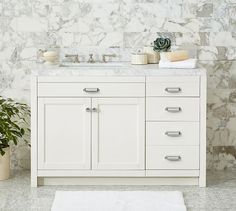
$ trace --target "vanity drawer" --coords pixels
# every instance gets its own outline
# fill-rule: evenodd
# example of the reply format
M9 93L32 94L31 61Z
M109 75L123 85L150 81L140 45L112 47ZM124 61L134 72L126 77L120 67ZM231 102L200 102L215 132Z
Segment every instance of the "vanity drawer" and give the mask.
M147 122L146 127L146 142L148 146L162 145L163 146L181 146L188 145L199 145L199 123L197 122Z
M197 146L149 146L147 147L146 158L146 169L164 169L166 170L177 169L181 170L186 169L199 169L199 147Z
M146 107L147 105L146 111L147 121L199 121L199 99L197 98L162 98L156 97L150 98L150 97L146 99Z
M148 97L159 96L194 96L198 97L200 95L199 92L199 77L147 77L146 93Z
M41 97L145 97L145 84L143 83L38 83L38 96Z

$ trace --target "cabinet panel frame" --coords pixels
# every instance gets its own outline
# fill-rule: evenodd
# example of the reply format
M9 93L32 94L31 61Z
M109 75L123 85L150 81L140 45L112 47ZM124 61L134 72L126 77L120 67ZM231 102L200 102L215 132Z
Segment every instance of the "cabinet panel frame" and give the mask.
M125 163L127 164L121 163L99 163L98 153L99 141L99 127L98 123L99 119L99 111L98 112L94 112L92 116L92 169L95 170L144 170L145 168L145 99L143 98L93 98L92 101L92 107L94 107L98 109L99 110L99 104L104 104L102 103L108 104L123 105L127 104L138 105L138 123L139 132L138 137L139 147L137 157L137 162L135 163Z
M73 169L91 169L91 114L90 112L86 112L86 108L91 106L91 99L89 98L61 98L57 97L59 98L42 98L38 99L38 169L51 169L49 170L58 169L66 170ZM84 150L84 163L76 163L66 164L46 163L45 158L45 145L46 147L45 138L45 106L50 104L67 105L83 105L84 109L84 121L85 126L84 128L85 130L83 134ZM66 146L65 144L65 147L72 147L70 146Z

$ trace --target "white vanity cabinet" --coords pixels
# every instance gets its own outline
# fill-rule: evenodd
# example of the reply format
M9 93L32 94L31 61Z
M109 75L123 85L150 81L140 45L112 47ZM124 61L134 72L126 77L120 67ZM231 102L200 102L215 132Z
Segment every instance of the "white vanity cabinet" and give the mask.
M75 81L69 79L61 80L61 78L34 78L35 81L31 88L36 90L35 107L37 112L34 118L37 135L37 150L36 155L37 165L37 174L51 177L60 175L69 176L75 174L79 176L89 175L94 176L109 175L109 171L114 176L119 176L126 172L134 175L136 170L144 171L145 167L145 79L141 77L135 78L107 78L79 78ZM32 154L32 158L36 156Z
M32 132L31 167L31 183L33 187L41 184L166 184L198 185L204 187L206 183L206 79L205 74L188 74L179 76L175 74L166 75L130 76L39 76L33 76L31 87L31 110L32 114L31 127Z

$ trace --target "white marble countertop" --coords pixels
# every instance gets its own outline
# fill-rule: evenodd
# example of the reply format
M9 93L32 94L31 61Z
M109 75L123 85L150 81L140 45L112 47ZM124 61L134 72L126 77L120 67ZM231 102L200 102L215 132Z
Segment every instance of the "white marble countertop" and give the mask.
M32 69L32 75L37 76L169 76L167 75L176 76L174 75L181 76L186 76L205 75L207 71L203 68L189 69L160 69L157 64L141 65L131 65L127 62L124 66L110 67L96 67L91 65L90 67L61 67L57 66L39 65L34 69Z

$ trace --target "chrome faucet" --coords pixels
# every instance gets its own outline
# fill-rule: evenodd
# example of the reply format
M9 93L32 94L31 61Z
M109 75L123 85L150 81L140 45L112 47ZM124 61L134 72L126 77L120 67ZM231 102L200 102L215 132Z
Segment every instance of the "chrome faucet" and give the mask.
M107 57L111 57L109 58L114 57L116 57L116 54L103 54L102 57L102 62L107 63L106 58Z
M65 57L68 58L72 58L74 63L80 63L79 59L79 55L77 54L66 54Z

